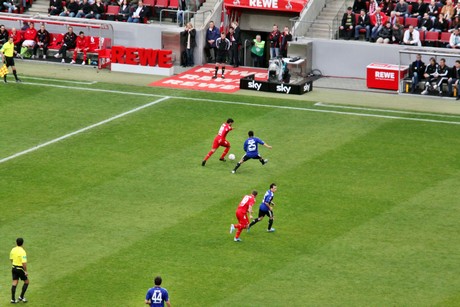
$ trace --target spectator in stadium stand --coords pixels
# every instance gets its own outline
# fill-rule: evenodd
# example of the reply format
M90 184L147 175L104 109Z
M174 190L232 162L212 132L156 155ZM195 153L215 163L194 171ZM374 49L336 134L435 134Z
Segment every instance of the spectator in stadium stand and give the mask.
M8 32L5 27L4 25L0 25L0 49L2 45L8 41L8 36L9 38Z
M391 24L392 26L397 22L398 18L396 14L396 11L392 11L391 13L390 11L390 15L388 20Z
M88 14L90 13L92 8L90 2L89 4L88 0L83 0L80 4L78 12L76 16L76 18L83 18Z
M92 8L89 14L85 15L85 18L90 19L101 19L102 15L103 14L104 14L105 9L103 4L101 0L96 0L96 1L92 6Z
M348 7L342 18L341 24L339 28L340 30L340 36L346 40L348 40L352 37L354 33L355 21L355 17L353 12L352 11L352 7Z
M60 0L50 0L48 14L52 16L57 16L61 14L63 10L62 3L62 1Z
M377 41L376 40L380 31L384 26L385 25L388 18L388 16L387 16L381 12L380 7L377 7L377 8L374 14L370 15L370 20L372 28L371 31L371 37L373 41Z
M454 85L457 89L457 95L456 100L460 100L460 88L459 84L460 80L460 60L456 60L453 68L452 69L451 76L448 80L448 96L451 97L453 96L453 87Z
M62 63L66 63L67 54L67 50L75 48L76 44L77 35L73 32L73 27L69 26L68 28L68 32L64 34L63 41L63 42L60 49L59 49L58 53L55 54L55 58L62 58Z
M455 13L454 6L452 2L452 0L446 0L446 4L442 7L441 12L444 16L445 19L449 21L453 18Z
M220 37L219 30L215 26L214 22L210 20L209 25L209 26L206 32L206 37L205 54L207 58L208 63L215 61L216 55L216 40ZM212 51L212 56L211 53L211 49Z
M421 31L429 31L431 30L433 26L433 22L429 15L425 12L422 18L418 20L418 30Z
M369 16L370 15L366 14L365 10L361 10L360 14L358 17L357 23L355 27L355 40L359 40L359 32L361 29L365 29L366 31L365 37L366 41L369 41L370 37L370 21Z
M363 0L354 0L353 7L353 11L355 14L359 14L361 11L362 10L366 11L366 2ZM390 1L391 3L391 0Z
M281 34L278 28L278 24L274 24L272 30L269 35L268 39L270 43L270 57L271 59L276 58L280 55L280 38Z
M454 16L460 16L460 1L459 1L454 8Z
M20 7L20 2L16 0L6 0L3 2L3 6L8 9L8 13L12 13Z
M409 69L409 75L412 79L411 89L411 93L415 93L415 91L417 88L419 83L424 77L425 68L426 68L425 64L422 60L421 54L417 54L416 56L416 60L410 64Z
M430 16L430 17L434 23L437 17L440 12L439 8L436 4L435 0L431 0L429 5L427 7L427 11L426 11Z
M187 5L186 0L179 0L178 3L178 8L177 12L176 17L179 22L179 26L181 27L184 25L185 11L187 11ZM176 22L176 20L173 20L173 22Z
M58 16L65 17L74 17L78 14L79 8L79 3L74 0L70 0L63 9L63 12Z
M22 35L20 31L16 31L18 30L16 28L12 28L9 33L9 37L13 37L13 42L15 46L15 51L20 54L21 44L22 39Z
M196 31L193 27L193 25L191 22L187 23L183 32L181 32L181 40L182 46L183 46L186 53L186 61L184 64L186 67L189 66L191 67L194 66L194 49L196 46L196 41L195 37L196 35Z
M381 10L385 15L390 16L391 13L394 9L394 5L392 0L383 0L381 6Z
M71 64L75 64L77 59L78 53L83 53L83 60L81 64L82 65L86 65L87 56L87 52L89 48L88 45L85 35L83 31L79 31L79 35L76 39L76 46L73 53L73 57L70 63Z
M450 27L448 31L451 33L455 30L453 29L459 28L460 26L460 16L454 16L454 17L451 22L450 25Z
M420 93L423 95L427 95L430 90L434 89L432 83L436 83L438 80L439 75L438 74L438 66L440 66L436 63L436 59L433 57L431 57L428 65L426 66L424 74L424 79L426 79L424 90Z
M144 18L145 18L147 11L145 6L144 5L142 0L139 0L137 5L131 14L132 15L128 18L127 22L134 23L142 23Z
M395 7L396 15L399 17L405 17L409 16L409 7L405 0L399 0Z
M37 33L36 39L37 43L35 45L33 49L33 52L32 59L37 58L37 52L39 48L43 48L43 54L42 58L45 59L47 54L49 43L50 37L49 32L45 29L45 25L42 24L39 31Z
M421 46L420 35L418 31L411 25L409 27L404 33L403 43L406 45L418 46L420 47Z
M254 66L255 67L263 67L264 59L265 41L261 41L261 35L256 35L256 37L251 44L252 44L251 53L251 57L253 58Z
M230 49L228 53L228 56L229 64L233 66L234 65L233 52L232 54L233 46L236 45L234 35L234 28L231 26L230 25L229 30L226 35L226 37L230 42Z
M29 24L29 28L24 32L24 40L22 43L22 47L28 48L32 48L35 46L36 42L37 35L37 31L34 26L34 23L30 22Z
M430 31L441 32L448 31L448 21L444 19L444 18L443 14L440 13L438 17L439 18L435 20L433 27Z
M404 32L404 26L401 24L400 23L398 19L393 26L392 24L392 43L396 44L400 44L403 42Z
M411 17L417 18L420 20L424 15L427 11L427 4L423 2L425 1L423 0L419 0L416 2L412 2Z
M233 56L234 64L233 62L233 67L239 67L240 63L239 50L241 43L241 30L237 21L233 21L235 22L232 22L232 27L234 28L234 32L235 44L232 44L231 55L232 58Z
M460 30L459 28L455 28L453 32L452 32L450 36L449 43L447 46L447 48L457 49L460 48Z
M376 43L379 43L388 44L393 41L392 27L390 22L388 20L385 24L385 26L379 31L378 36Z
M127 0L123 0L122 4L120 6L118 14L116 18L116 20L121 21L127 21L129 17L130 11L129 1Z
M381 9L377 1L378 0L370 0L368 14L371 15L375 14L377 10L377 8L380 8Z
M288 44L288 42L292 41L292 35L287 26L285 26L283 30L283 32L281 32L281 38L280 51L281 55L283 58L287 58Z

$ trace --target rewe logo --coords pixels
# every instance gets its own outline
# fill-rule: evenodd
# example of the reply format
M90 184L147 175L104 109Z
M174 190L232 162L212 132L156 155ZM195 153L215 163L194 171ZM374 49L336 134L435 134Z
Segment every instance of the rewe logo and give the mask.
M392 72L376 71L375 74L375 78L377 79L394 80L395 78L395 74L396 73Z
M254 7L267 8L271 8L275 9L278 8L278 0L249 0L249 6Z
M311 87L311 84L310 83L306 83L303 88L304 93L305 92L309 92Z
M248 83L248 88L255 89L258 91L260 90L262 84L254 81L254 80Z
M281 85L277 85L276 90L278 92L283 92L289 94L290 90L291 90L291 86L286 86L282 84Z

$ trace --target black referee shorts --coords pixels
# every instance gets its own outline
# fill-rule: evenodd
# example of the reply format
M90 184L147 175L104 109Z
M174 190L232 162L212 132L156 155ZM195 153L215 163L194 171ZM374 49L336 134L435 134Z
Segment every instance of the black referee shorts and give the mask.
M25 273L23 269L24 268L18 267L13 267L12 270L12 280L18 280L20 279L24 281L28 279L28 278Z
M7 67L14 66L15 66L14 57L9 57L5 56L5 63Z
M225 64L226 64L227 60L227 52L223 52L217 51L216 62L216 63Z
M270 219L273 218L273 212L272 210L266 211L260 210L259 208L259 213L258 217L260 218L266 216L268 216Z

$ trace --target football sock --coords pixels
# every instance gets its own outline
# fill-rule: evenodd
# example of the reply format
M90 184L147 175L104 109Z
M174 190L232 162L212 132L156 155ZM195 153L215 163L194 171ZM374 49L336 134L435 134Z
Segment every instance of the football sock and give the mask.
M17 74L15 69L14 71L13 69L13 74L16 80L18 80Z
M222 75L224 75L225 71L225 66L223 66L222 69Z
M218 66L215 66L215 76L217 76L218 72Z
M265 162L263 158L260 158L259 160L263 166L265 163Z
M258 219L254 219L249 225L250 228L258 222L260 221Z
M12 300L15 300L15 296L16 288L18 286L12 286L11 290Z
M268 225L268 226L269 231L272 227L273 223L273 219L270 219Z
M212 151L208 152L209 153L205 156L204 161L207 161L214 152L211 150Z
M226 147L223 152L220 159L224 159L228 152L229 152L230 148L231 147Z
M28 284L24 284L22 288L21 294L20 297L23 298L24 298L25 293L28 287Z
M4 82L8 81L6 79L6 77L7 75L5 73L4 78Z
M235 171L239 168L241 164L238 162L235 167L234 170Z

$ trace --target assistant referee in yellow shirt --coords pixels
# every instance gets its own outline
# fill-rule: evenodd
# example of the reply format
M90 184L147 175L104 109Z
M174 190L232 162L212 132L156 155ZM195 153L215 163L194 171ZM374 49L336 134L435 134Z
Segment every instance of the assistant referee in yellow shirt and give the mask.
M12 69L13 74L17 83L22 81L17 77L16 67L15 69L14 55L18 53L15 51L14 46L13 37L9 37L9 38L8 42L4 43L1 49L0 50L0 54L2 55L3 63L5 63L7 67L11 67ZM4 82L7 83L6 76L7 76L5 73L4 78Z
M27 301L24 296L29 284L27 269L27 258L26 253L23 247L24 242L23 238L17 238L16 241L17 246L12 249L10 253L10 259L12 262L12 281L13 279L11 291L12 296L11 303L15 304L21 301L26 303ZM24 282L22 289L21 294L18 298L18 300L15 299L16 288L18 284L19 279L23 280Z

